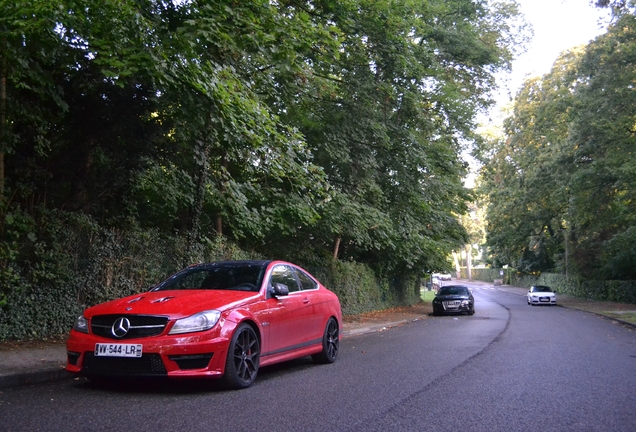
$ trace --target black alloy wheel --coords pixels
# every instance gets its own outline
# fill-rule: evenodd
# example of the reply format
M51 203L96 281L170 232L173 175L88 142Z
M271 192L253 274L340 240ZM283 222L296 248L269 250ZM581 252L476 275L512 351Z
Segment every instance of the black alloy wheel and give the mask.
M250 325L243 323L238 327L233 336L229 347L225 370L223 379L226 386L233 389L242 389L251 386L255 380L258 372L260 359L260 346L258 338L254 330Z
M328 321L323 335L322 346L322 350L319 354L312 355L312 358L315 362L324 364L329 363L333 363L337 358L339 347L339 331L337 322L332 316Z

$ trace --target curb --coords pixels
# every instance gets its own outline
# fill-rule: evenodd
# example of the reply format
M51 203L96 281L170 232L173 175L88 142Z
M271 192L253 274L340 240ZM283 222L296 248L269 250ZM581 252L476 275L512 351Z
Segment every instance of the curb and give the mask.
M387 323L379 324L362 328L343 331L342 334L343 338L357 335L361 334L368 333L385 330L386 329L397 326L414 321L421 318L416 318L414 319L407 319L399 321Z
M622 325L633 328L636 328L636 324L631 322L626 321L619 318L617 318L599 313L579 308L568 306L559 305L562 307L570 309L575 310L586 312L607 320L614 321Z
M65 379L69 379L75 376L63 369L52 369L50 370L45 370L34 372L29 372L12 375L8 375L0 376L0 389L6 388L17 387L28 385L60 381Z

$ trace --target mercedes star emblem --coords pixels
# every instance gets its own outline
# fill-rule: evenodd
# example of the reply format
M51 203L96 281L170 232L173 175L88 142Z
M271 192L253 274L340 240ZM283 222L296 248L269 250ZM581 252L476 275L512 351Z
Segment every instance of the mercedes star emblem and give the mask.
M112 327L111 331L114 336L120 338L126 335L130 328L130 322L126 317L121 317L115 321Z

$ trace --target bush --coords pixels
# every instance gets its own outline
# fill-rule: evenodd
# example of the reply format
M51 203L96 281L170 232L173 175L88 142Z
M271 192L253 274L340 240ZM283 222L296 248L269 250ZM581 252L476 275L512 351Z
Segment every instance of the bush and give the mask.
M378 278L371 268L364 264L352 262L342 262L327 258L322 265L308 268L322 283L337 294L340 300L343 314L347 315L382 309L402 305L410 305L419 301L419 288L408 290L409 286L413 287L417 284L415 278Z

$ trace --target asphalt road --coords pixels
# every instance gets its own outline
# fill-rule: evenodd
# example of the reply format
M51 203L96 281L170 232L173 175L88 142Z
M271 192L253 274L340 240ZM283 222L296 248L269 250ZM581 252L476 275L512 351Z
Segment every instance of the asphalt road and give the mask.
M93 385L82 379L5 390L0 395L0 431L104 430L113 431L443 431L635 431L636 424L636 331L584 312L557 307L530 307L523 296L475 287L476 315L431 317L380 332L350 337L342 340L339 360L331 365L314 365L309 358L262 369L254 386L242 391L223 391L207 383L133 383L103 387Z

